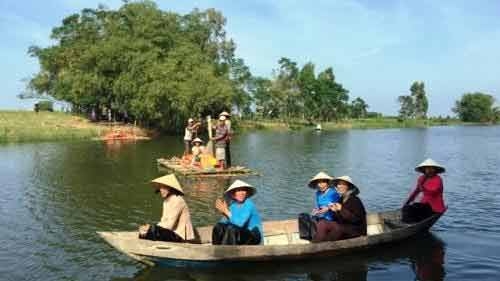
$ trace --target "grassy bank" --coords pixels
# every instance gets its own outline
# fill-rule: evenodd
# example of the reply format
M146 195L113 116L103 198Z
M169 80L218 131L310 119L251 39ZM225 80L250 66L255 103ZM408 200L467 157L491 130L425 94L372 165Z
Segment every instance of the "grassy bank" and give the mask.
M395 118L368 118L366 119L350 119L337 122L320 122L323 130L354 129L368 129L391 128L415 128L433 126L464 125L465 123L457 119L439 119L417 120L399 120ZM317 124L311 124L305 121L299 120L293 120L287 123L277 120L238 120L238 128L253 130L258 129L287 130L291 129L293 130L308 127L313 127Z
M93 123L84 118L60 112L41 112L37 113L29 111L0 111L0 143L13 142L25 142L48 141L92 139L92 138L101 136L110 131L112 127L108 125Z

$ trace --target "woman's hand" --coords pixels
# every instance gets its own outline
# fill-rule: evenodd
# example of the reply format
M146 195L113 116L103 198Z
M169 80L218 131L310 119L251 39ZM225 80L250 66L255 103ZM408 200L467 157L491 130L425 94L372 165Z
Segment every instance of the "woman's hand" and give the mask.
M342 207L343 206L339 203L331 203L333 204L329 204L329 209L335 212L340 211L341 211Z
M312 214L315 215L320 215L325 213L329 211L329 208L327 207L320 207L322 208L317 208L313 209Z
M230 217L230 212L227 204L224 200L218 199L215 202L215 207L219 212L227 217Z
M140 226L139 227L139 236L141 237L145 237L147 234L149 230L150 226L149 224L145 224Z

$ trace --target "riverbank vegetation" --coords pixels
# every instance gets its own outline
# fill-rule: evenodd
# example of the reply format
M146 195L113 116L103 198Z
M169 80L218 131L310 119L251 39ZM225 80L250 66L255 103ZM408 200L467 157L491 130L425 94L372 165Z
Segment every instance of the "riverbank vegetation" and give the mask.
M85 118L61 112L44 112L40 111L39 113L28 111L0 111L0 143L17 142L49 141L68 140L88 140L92 138L101 136L113 130L119 129L125 132L133 129L136 135L148 135L146 131L136 128L131 125L116 124L94 123L90 122Z
M248 120L241 120L237 122L238 128L245 129L260 129L283 130L294 130L306 128L315 128L317 124L321 124L322 130L356 129L372 129L395 128L422 128L432 126L468 125L473 123L462 122L462 121L456 118L446 117L440 117L424 119L409 119L403 120L397 117L380 117L376 118L345 119L333 122L323 122L315 123L305 122L302 120L292 120L289 122L283 122L279 120L266 120L262 119Z

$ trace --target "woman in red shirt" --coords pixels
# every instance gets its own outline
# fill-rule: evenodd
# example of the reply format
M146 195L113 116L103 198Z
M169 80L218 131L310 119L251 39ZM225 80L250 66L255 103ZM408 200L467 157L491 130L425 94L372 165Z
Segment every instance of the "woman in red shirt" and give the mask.
M416 171L424 174L418 178L416 187L405 203L402 210L402 221L408 223L414 223L422 220L436 213L444 213L446 209L443 198L443 182L439 174L445 172L445 168L431 159L427 159L415 168ZM423 196L420 201L412 203L421 192Z

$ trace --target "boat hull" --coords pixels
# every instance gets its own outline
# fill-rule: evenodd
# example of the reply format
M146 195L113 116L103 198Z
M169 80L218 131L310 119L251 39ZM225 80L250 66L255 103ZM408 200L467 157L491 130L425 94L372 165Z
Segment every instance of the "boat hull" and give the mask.
M210 245L211 227L202 227L197 229L197 244L187 243L175 243L137 239L137 232L97 232L101 237L118 250L139 261L149 265L186 266L208 266L221 265L229 263L308 259L322 257L331 257L364 250L385 244L400 241L426 231L439 219L440 215L435 215L421 222L413 224L401 224L399 210L382 213L374 213L367 216L368 224L374 226L382 226L382 232L345 240L314 243L309 243L297 238L297 221L293 220L264 222L264 231L265 241L264 245L243 245L239 246L217 245Z

